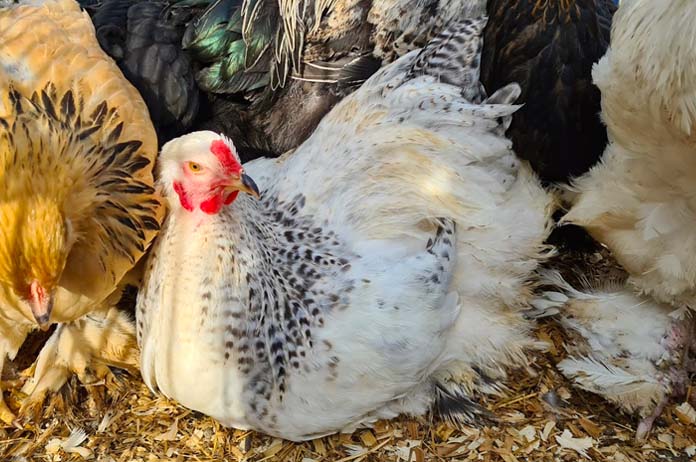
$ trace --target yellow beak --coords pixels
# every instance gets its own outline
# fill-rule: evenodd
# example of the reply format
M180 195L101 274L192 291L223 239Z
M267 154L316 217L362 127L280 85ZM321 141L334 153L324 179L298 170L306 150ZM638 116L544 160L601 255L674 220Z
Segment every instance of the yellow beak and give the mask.
M230 178L228 183L226 184L225 189L229 191L239 191L244 192L259 199L260 193L258 187L254 181L247 175L243 171L238 177L234 177Z

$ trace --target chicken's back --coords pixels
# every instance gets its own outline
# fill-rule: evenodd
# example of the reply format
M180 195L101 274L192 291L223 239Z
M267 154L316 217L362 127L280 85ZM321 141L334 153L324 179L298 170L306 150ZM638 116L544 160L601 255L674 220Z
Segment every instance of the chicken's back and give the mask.
M119 117L124 121L123 138L142 140L142 150L150 159L154 159L157 149L157 140L151 125L148 111L136 89L126 82L115 63L101 49L95 37L95 31L89 16L81 11L79 6L74 0L30 0L0 10L0 30L2 34L0 45L0 81L3 87L10 83L24 96L30 97L33 92L43 88L51 82L60 94L72 88L76 90L84 103L83 113L88 114L95 110L104 100L114 107L118 107ZM0 100L0 116L5 117L9 114L9 102L5 93ZM149 172L142 171L142 176L148 176Z
M477 58L480 52L479 32L485 21L472 20L474 31L456 31L453 41L435 39L426 51L410 53L376 73L359 90L344 99L322 121L312 136L285 161L273 166L277 180L271 188L287 199L301 189L306 197L305 210L319 222L326 221L357 242L395 242L418 249L433 233L432 225L440 216L454 219L457 225L457 261L452 283L467 314L459 317L446 358L468 358L492 377L501 377L500 364L519 362L521 351L532 343L527 335L528 323L521 318L519 308L524 308L530 294L528 281L545 251L543 243L549 232L552 200L528 165L518 160L503 132L517 107L512 104L517 94L511 86L478 105L465 98L479 89ZM244 166L254 178L272 163L255 161ZM460 87L445 82L459 79Z
M362 239L426 239L430 230L415 225L442 217L455 217L459 229L466 229L466 240L472 240L466 254L481 252L481 259L509 274L522 275L535 265L548 229L548 221L552 201L527 164L520 163L503 133L517 107L512 103L517 95L510 86L480 104L472 104L464 95L479 99L478 58L480 54L479 32L486 22L479 19L467 23L474 31L457 31L450 43L434 39L424 51L411 53L379 71L358 90L338 104L324 119L312 136L292 154L293 161L279 164L277 175L284 179L272 187L286 194L300 188L307 192L307 205L317 217L350 228ZM472 289L482 282L469 277L458 282ZM528 263L514 268L508 262L519 259ZM250 163L247 168L252 175L261 170ZM312 178L304 178L304 172L313 171ZM514 294L520 288L515 281Z
M201 103L201 95L194 78L195 70L187 50L182 49L182 40L186 26L199 10L194 7L184 8L164 2L152 2L140 0L117 0L101 1L96 4L90 0L79 1L91 15L98 41L107 54L114 59L126 77L139 91L146 103L157 132L160 145L190 130L198 114Z
M606 130L600 119L600 92L592 83L591 68L604 54L608 46L612 17L615 7L610 0L539 1L535 0L490 0L487 6L490 19L485 32L481 80L489 93L511 82L518 82L523 90L519 102L525 104L514 116L508 134L512 139L516 153L522 158L527 159L542 179L550 182L565 181L586 172L601 156L607 141Z
M646 0L635 0L623 4L617 12L612 30L611 45L606 55L598 62L593 71L593 79L602 92L602 118L606 123L612 140L638 152L650 152L655 147L668 143L696 145L696 98L694 94L696 90L696 31L692 26L696 13L696 3L686 0L677 0L670 2L654 2Z

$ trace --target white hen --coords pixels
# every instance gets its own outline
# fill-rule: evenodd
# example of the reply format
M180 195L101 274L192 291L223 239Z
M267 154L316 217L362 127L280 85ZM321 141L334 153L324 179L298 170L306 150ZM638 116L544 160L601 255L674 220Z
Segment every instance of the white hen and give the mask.
M609 247L620 263L630 274L632 283L641 291L680 308L687 306L696 308L696 184L696 31L696 2L689 0L658 1L648 0L623 1L614 18L609 51L593 69L593 77L602 94L602 116L607 125L610 141L601 163L575 182L578 194L573 207L562 221L585 227L595 238Z
M433 40L421 53L414 51L381 70L327 115L313 135L293 153L278 160L261 159L240 167L232 143L211 132L190 133L163 146L159 180L171 206L170 216L151 256L137 308L142 374L148 386L229 426L254 429L292 440L306 440L404 413L421 415L433 406L447 418L470 420L485 413L473 400L477 394L499 392L508 367L525 366L525 350L538 346L529 333L531 325L522 315L530 295L527 281L544 251L544 241L549 231L551 200L528 167L519 163L502 133L516 108L517 84L502 89L483 104L473 104L461 95L479 99L478 67L484 19L462 21ZM260 201L235 190L257 193L247 174L255 178L262 192Z

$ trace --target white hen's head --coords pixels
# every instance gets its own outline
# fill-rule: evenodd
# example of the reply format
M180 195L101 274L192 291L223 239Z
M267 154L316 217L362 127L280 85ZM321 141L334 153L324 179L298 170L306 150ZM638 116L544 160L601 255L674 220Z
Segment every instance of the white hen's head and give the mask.
M230 205L236 198L240 191L259 197L258 188L252 179L246 175L231 141L223 136L211 131L200 131L185 135L170 141L163 146L159 161L159 183L163 187L171 208L179 207L190 212L201 211L207 214L217 214L224 205Z

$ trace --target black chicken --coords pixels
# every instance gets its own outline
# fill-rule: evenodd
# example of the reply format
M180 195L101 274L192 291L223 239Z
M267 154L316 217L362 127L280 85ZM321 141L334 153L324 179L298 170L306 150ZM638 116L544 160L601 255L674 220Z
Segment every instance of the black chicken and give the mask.
M482 61L481 81L489 93L511 82L518 82L523 90L518 102L525 105L515 113L508 133L519 156L530 161L534 169L545 182L564 182L585 172L600 159L607 143L606 129L600 119L600 91L592 84L591 68L605 53L609 43L612 17L617 7L612 0L489 0L487 7L489 18L485 33Z
M100 2L93 0L81 0L80 4L90 12L100 45L118 64L125 76L140 92L147 104L161 144L167 140L179 135L191 127L198 117L201 100L201 95L196 83L192 60L188 53L182 50L181 40L187 23L193 19L197 9L172 9L166 12L167 4L158 2L146 2L139 0L111 0Z

